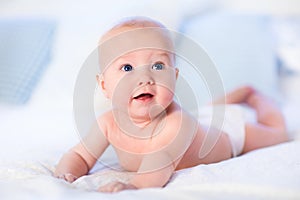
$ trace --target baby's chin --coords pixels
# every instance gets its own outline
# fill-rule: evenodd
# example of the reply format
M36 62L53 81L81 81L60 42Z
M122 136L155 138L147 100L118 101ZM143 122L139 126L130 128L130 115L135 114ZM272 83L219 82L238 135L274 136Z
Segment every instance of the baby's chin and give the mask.
M151 121L160 116L164 116L166 115L166 111L164 107L158 104L154 104L156 105L151 105L151 107L144 107L136 109L133 111L129 112L130 118L134 119L138 119L140 121Z
M130 118L134 120L134 119L147 121L151 120L150 109L151 108L147 108L143 107L145 108L140 108L132 110L130 110L128 114L129 114Z

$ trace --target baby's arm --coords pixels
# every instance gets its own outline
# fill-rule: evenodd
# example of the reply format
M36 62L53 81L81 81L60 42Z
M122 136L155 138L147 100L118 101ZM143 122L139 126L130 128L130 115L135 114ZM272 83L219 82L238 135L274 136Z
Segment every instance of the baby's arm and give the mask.
M116 192L127 189L136 189L154 187L163 187L168 181L172 175L181 157L177 161L173 161L173 159L169 153L158 152L145 156L140 167L138 171L129 182L129 183L113 182L99 188L99 192Z
M74 147L65 154L63 156L59 162L57 166L54 174L57 178L61 178L67 180L65 181L71 182L75 181L77 178L86 174L87 174L90 168L84 158L78 153L74 150L81 144L79 144L75 147Z
M138 171L136 175L129 181L129 184L136 186L137 188L158 187L163 187L169 180L175 170L177 165L182 157L181 155L176 161L174 157L168 152L157 152L144 158L139 170Z
M62 178L70 182L74 181L78 178L88 173L93 166L96 162L98 157L100 157L105 150L109 144L106 138L103 133L106 130L102 123L96 123L92 127L87 136L78 144L70 150L62 157L57 166L54 175L59 178Z

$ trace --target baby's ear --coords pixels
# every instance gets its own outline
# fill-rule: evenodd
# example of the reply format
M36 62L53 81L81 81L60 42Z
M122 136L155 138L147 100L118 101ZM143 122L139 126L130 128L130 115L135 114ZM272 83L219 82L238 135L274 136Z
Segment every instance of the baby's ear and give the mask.
M106 98L108 98L108 96L105 85L105 82L102 74L97 74L96 77L99 88L100 87Z

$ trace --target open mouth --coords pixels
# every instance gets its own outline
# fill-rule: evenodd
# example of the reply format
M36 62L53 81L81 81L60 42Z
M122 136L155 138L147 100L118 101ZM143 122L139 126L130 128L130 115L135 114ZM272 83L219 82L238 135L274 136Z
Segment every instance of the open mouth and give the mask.
M153 98L151 97L155 96L149 93L141 93L143 94L139 94L139 95L134 97L133 99L138 100L144 101L145 100L149 100Z

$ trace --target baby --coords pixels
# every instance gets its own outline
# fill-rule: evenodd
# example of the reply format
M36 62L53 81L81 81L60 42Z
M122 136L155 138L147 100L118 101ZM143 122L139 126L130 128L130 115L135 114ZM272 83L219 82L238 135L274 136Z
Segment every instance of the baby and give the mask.
M147 18L137 17L122 22L115 26L101 37L99 49L99 57L101 72L97 77L97 82L107 98L112 101L112 109L99 117L95 127L83 138L81 142L64 155L56 167L55 176L73 182L79 177L87 174L101 156L108 146L112 145L118 157L120 165L127 171L136 172L132 178L126 183L120 182L113 182L99 188L100 192L115 192L128 189L135 189L151 187L164 187L175 170L187 168L202 164L218 162L253 150L287 141L286 127L282 114L271 101L249 86L243 86L229 93L224 97L213 102L217 106L223 105L226 99L226 111L223 129L215 129L195 118L185 111L173 100L176 81L179 71L175 66L174 48L173 43L164 26L160 23ZM255 110L257 118L257 123L245 122L241 114L242 110L236 104L244 104ZM205 139L208 134L217 136L215 141L206 154L200 153L203 149Z

